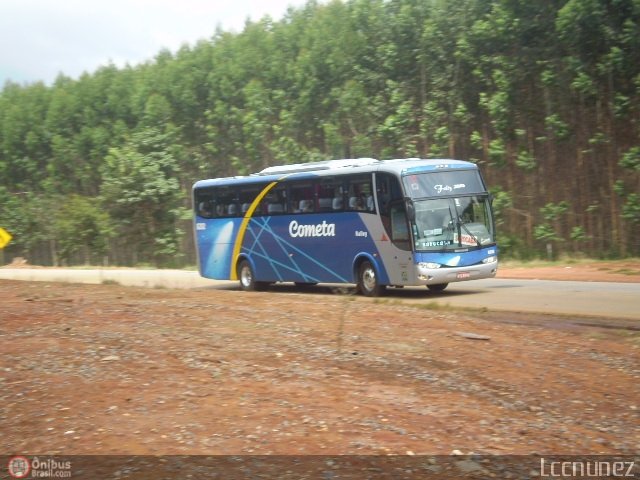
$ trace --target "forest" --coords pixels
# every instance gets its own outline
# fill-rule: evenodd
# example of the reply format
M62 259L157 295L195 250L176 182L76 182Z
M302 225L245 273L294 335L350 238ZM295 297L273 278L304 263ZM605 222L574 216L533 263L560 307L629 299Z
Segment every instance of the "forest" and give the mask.
M196 264L192 235L191 186L200 179L251 173L267 166L337 158L453 158L477 162L493 195L502 258L529 258L552 255L621 258L640 255L640 0L310 0L301 8L290 7L283 18L248 21L237 34L212 27L212 36L174 52L163 50L143 64L121 67L110 64L72 79L61 72L52 84L6 82L0 91L0 225L14 236L3 252L5 263L20 255L32 264L184 267Z

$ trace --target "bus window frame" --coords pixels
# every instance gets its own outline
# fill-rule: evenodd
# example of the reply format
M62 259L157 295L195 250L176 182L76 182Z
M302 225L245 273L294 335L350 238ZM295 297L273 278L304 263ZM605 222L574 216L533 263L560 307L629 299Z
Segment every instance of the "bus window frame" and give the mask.
M275 185L260 202L252 214L252 217L276 215L299 215L316 213L361 213L378 214L380 210L376 203L374 171L369 173L347 174L314 178L283 180ZM258 196L269 183L249 183L237 185L221 185L201 187L194 190L194 208L196 215L207 219L243 217ZM362 197L363 204L358 208L349 207L350 193L355 191ZM313 208L309 211L300 211L300 200L309 200ZM210 215L203 215L202 202L208 202L211 211ZM269 204L282 204L282 211L269 211ZM231 204L235 205L235 213L229 214ZM302 198L299 191L307 189ZM245 194L254 190L254 196ZM367 200L366 189L371 198Z

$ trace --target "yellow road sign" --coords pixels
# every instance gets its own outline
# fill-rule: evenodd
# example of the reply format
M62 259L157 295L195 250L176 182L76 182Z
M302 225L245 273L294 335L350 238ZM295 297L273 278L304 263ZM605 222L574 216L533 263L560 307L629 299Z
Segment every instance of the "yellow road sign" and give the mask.
M2 249L10 242L12 238L11 234L2 228L0 226L0 249Z

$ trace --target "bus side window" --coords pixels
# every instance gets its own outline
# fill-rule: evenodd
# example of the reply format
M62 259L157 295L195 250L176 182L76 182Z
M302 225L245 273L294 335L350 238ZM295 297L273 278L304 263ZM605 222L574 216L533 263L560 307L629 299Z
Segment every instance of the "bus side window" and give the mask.
M235 203L229 203L231 204L227 205L227 215L230 216L237 216L239 213L238 205Z
M403 250L410 250L408 222L401 188L397 178L391 175L383 173L376 173L376 191L378 202L378 206L381 220L390 239L394 245Z
M339 211L343 210L344 206L344 200L342 192L337 191L334 195L334 197L332 201L332 207L333 211Z
M350 177L347 190L347 199L348 197L347 209L353 211L359 211L374 212L375 210L373 199L373 192L370 175L360 175L358 176Z
M343 182L340 177L334 178L329 177L329 178L322 179L318 186L318 210L324 212L335 211L339 211L343 209L344 205L343 187L342 186Z
M265 185L260 184L256 185L245 186L241 187L238 194L239 216L245 216L254 201L259 194L261 192ZM257 207L253 213L253 216L261 215L261 210Z
M289 193L290 200L289 205L289 212L296 213L310 213L315 211L315 205L313 183L306 181L308 182L294 182L290 184Z
M259 208L264 215L275 215L282 214L287 212L287 194L285 186L275 186L263 199Z
M210 189L199 189L194 192L194 205L196 214L201 217L206 218L213 218L215 215L215 198L214 200L215 191L209 188Z
M395 241L409 241L409 232L407 224L406 217L404 210L400 205L395 205L391 207L390 213L392 236Z
M210 199L205 201L203 201L199 202L199 215L205 218L211 218L213 214L213 211Z
M237 193L235 189L229 186L219 186L221 187L216 187L210 190L211 206L212 213L211 218L231 217L239 215L239 210L238 206Z

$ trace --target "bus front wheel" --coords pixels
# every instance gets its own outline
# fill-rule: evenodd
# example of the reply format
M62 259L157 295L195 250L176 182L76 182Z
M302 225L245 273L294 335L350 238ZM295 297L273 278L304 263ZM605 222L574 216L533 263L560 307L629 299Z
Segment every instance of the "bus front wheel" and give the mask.
M385 286L380 284L376 270L372 263L368 261L365 261L360 265L358 277L358 288L361 293L366 296L373 297L379 296L383 294L385 290Z
M446 289L448 285L448 283L442 283L444 284L439 284L427 285L427 287L430 291L439 292L440 292Z
M241 289L245 291L256 291L263 290L265 286L264 282L259 282L255 280L255 275L250 263L246 260L242 260L238 267L238 276Z

